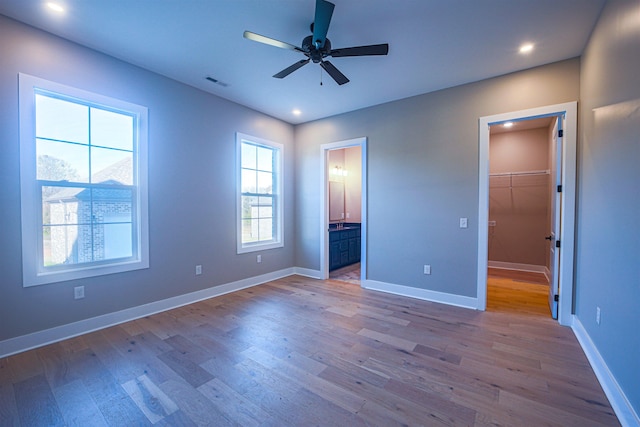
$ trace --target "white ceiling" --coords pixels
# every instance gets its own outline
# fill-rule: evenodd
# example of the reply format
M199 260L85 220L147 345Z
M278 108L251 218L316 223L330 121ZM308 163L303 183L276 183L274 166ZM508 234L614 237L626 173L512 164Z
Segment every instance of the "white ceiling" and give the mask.
M45 0L0 0L0 13L123 60L295 124L504 74L581 55L605 0L331 0L336 4L328 35L334 48L383 43L390 44L389 56L329 58L352 81L339 87L325 72L321 73L320 65L311 63L282 80L270 77L303 57L299 52L280 49L244 39L243 31L248 30L299 46L313 19L315 0L52 0L64 7L65 13L56 13L47 8ZM524 42L534 42L536 47L530 55L520 55L517 48ZM224 87L205 80L205 76L211 76L229 85ZM292 109L301 109L301 116L292 115Z

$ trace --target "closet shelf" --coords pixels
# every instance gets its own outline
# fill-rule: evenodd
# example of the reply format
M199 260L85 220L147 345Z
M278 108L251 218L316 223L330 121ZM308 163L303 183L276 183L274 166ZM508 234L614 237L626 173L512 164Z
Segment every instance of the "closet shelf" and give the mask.
M550 170L534 170L534 171L512 172L496 173L492 173L488 175L492 177L495 176L519 176L540 175L548 175L550 174Z

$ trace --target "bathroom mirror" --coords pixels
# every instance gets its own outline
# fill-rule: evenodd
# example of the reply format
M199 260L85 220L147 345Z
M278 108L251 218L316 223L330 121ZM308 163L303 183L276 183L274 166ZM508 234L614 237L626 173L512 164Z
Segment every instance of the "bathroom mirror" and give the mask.
M344 182L333 181L329 181L329 221L338 221L344 219Z

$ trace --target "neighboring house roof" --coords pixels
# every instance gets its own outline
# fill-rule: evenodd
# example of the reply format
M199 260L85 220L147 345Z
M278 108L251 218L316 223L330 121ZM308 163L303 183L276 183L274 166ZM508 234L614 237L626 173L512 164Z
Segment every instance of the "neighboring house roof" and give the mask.
M92 182L95 184L131 185L133 181L133 166L131 157L127 157L94 174ZM77 187L60 187L60 190L46 197L44 200L49 203L66 203L77 200L88 200L90 197L90 192L87 188ZM93 191L93 201L118 200L131 200L131 191L117 188L110 189L100 188Z

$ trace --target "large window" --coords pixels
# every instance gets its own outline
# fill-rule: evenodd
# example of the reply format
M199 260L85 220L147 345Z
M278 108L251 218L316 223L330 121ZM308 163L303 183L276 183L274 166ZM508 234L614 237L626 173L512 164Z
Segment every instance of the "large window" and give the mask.
M146 136L147 108L72 88L20 73L20 116L23 277L24 287L148 267L147 199L146 192Z
M281 162L283 145L238 133L236 137L238 165L238 238L237 252L241 253L273 248L283 246L282 237L282 198L281 193L282 181Z

